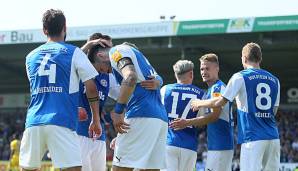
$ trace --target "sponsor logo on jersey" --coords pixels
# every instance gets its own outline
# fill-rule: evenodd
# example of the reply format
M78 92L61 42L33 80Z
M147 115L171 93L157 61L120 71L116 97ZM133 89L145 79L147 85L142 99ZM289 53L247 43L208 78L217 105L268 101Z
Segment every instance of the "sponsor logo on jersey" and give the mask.
M101 85L105 87L107 87L107 81L105 79L101 79L100 82Z
M215 97L220 97L221 95L221 93L213 93L212 96Z
M121 53L117 50L112 54L112 59L116 62L118 62L122 57Z

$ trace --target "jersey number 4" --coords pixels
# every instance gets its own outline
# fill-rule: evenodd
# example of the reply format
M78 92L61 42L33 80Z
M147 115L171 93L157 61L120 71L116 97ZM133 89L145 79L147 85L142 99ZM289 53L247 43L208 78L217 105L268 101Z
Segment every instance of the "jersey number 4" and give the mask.
M192 99L197 99L197 95L185 93L182 93L181 98L181 100L184 100L189 99L189 102L187 104L184 108L183 112L181 116L182 119L186 119L188 113L189 113L191 105L190 107L190 104ZM179 94L178 92L172 92L171 95L173 96L173 100L172 105L171 113L169 113L169 117L174 118L179 118L179 115L177 113L177 109Z
M56 64L51 64L49 65L49 69L47 70L45 70L45 67L48 62L48 61L50 58L50 54L46 54L43 58L43 59L38 70L38 75L41 76L48 76L49 78L49 83L55 83L56 81Z

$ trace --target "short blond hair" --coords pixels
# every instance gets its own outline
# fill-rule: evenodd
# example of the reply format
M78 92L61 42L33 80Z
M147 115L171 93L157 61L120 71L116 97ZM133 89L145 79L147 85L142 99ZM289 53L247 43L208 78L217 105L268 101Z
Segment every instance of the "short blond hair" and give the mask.
M208 62L217 63L215 64L219 65L218 56L216 54L212 53L209 53L204 55L199 59L201 63L202 62Z
M194 66L193 62L188 60L179 60L173 65L173 69L175 73L175 74L180 75L182 75L188 72L193 70Z
M256 43L250 42L252 43L247 43L244 47L243 46L242 53L247 59L249 61L258 63L262 61L262 56L261 47Z

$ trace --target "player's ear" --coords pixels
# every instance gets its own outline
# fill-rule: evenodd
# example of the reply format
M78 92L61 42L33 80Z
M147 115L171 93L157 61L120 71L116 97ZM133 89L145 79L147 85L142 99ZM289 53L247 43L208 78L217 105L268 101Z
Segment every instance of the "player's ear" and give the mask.
M43 29L43 33L47 36L48 36L48 32L44 27Z

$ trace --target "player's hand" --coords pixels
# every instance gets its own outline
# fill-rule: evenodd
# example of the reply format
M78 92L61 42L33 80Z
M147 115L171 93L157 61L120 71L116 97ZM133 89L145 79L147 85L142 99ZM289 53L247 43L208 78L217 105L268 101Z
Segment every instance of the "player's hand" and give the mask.
M188 125L188 120L180 118L177 118L171 122L170 123L169 127L175 130L180 130L185 128L190 125Z
M116 112L111 112L111 119L112 117L114 127L117 132L121 134L123 133L127 133L127 131L130 127L129 128L129 124L124 121L124 116L123 112L122 114L114 113Z
M195 99L197 100L192 100L191 103L191 109L194 111L198 111L200 107L199 106L201 100Z
M102 132L102 128L99 120L97 121L92 120L89 126L89 137L95 139L96 139L101 136Z
M155 79L155 76L149 76L149 80L146 80L142 81L140 85L144 88L148 90L155 90L159 88L160 84L159 80Z
M114 137L110 143L110 147L113 151L115 149L116 137L115 138Z

